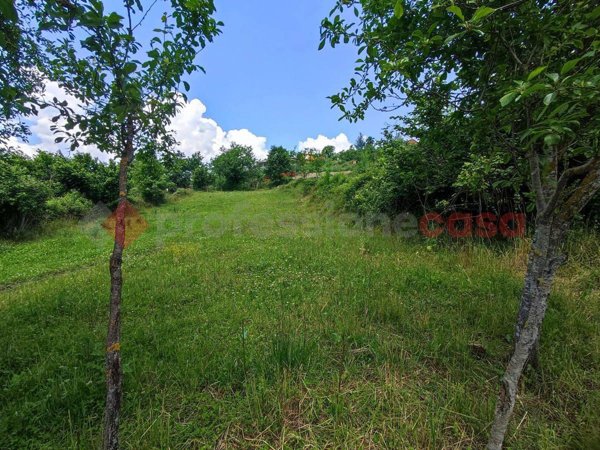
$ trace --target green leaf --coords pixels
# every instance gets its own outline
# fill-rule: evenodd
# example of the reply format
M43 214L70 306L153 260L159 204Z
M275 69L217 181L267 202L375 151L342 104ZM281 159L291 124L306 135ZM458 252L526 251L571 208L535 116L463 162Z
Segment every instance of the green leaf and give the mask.
M560 136L556 134L549 134L544 137L544 141L546 145L551 146L553 146L559 143L560 141Z
M108 15L106 20L109 27L112 28L119 28L121 25L121 21L122 17L118 14L116 12L112 12L110 15Z
M573 69L580 60L582 58L577 58L566 62L563 66L561 70L561 75L564 75Z
M472 18L471 17L471 22L477 22L491 14L495 12L497 10L491 7L483 6L476 10Z
M137 66L135 63L131 62L128 62L124 64L123 69L124 74L127 75L134 72L137 68Z
M453 13L463 21L464 21L464 16L462 12L461 8L455 5L453 5L449 7L448 6L447 11Z
M320 43L318 49L319 51L323 49L324 48L326 43L325 39L322 39Z
M546 106L547 105L551 104L554 100L556 96L556 94L555 92L551 92L553 93L547 94L544 98L543 102Z
M466 33L463 31L464 32L460 32L447 37L444 42L444 45L446 45L450 43L453 40L458 37L459 37Z
M183 80L183 84L186 91L189 91L190 90L190 86L188 82L184 81Z
M16 22L18 19L17 11L16 11L13 0L2 0L0 3L0 14L5 17L9 21Z
M500 99L500 103L502 107L505 107L506 106L514 100L518 94L517 92L511 92L505 95Z
M400 18L403 16L404 12L403 0L397 0L397 1L394 8L394 15L396 18Z
M530 81L532 80L540 74L545 70L547 66L542 66L535 69L528 75L527 80Z
M586 15L586 18L593 20L594 20L600 17L600 6L597 6L592 12Z
M523 96L527 96L531 95L531 94L542 90L546 90L547 86L546 84L540 83L536 83L526 88L522 93Z
M568 109L569 105L569 103L560 103L549 115L549 117L552 118L563 113Z

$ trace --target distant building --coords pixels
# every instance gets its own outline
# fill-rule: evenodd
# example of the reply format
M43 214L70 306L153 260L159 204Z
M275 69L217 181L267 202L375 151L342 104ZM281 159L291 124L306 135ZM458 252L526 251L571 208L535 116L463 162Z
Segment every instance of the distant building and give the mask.
M410 139L406 142L409 145L417 145L418 143L418 141L416 139L412 138Z

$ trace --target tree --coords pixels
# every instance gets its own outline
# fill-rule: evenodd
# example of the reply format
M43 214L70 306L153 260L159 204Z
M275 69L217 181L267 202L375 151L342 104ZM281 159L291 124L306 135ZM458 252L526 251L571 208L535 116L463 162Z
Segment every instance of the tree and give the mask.
M269 177L273 185L281 185L285 180L285 173L291 171L292 167L290 154L284 147L278 146L272 146L267 158L265 170L266 177Z
M307 159L307 155L305 151L297 151L293 157L294 167L294 171L301 173L305 179L309 171Z
M162 164L166 172L166 175L169 181L174 188L188 188L191 186L192 170L192 160L185 157L183 153L179 151L167 151L162 157Z
M203 161L203 155L199 152L195 152L192 156L188 158L188 166L191 173L191 185L194 190L207 190L214 181L214 177L207 165Z
M326 159L330 159L334 157L335 155L335 147L332 145L326 145L321 151L321 156L322 156Z
M132 166L132 184L135 191L139 193L144 201L155 205L159 205L165 201L165 196L169 183L165 168L157 158L154 152L150 151L139 152Z
M348 120L361 120L369 107L387 101L386 110L396 110L403 105L413 105L413 111L398 128L412 136L432 138L440 133L439 116L449 126L470 137L472 150L479 154L497 154L514 160L514 166L527 172L536 213L535 231L517 318L514 350L503 378L488 444L489 449L501 449L515 402L519 379L526 365L535 354L554 276L566 257L562 244L575 216L600 189L599 116L600 92L600 7L592 0L574 2L532 1L361 0L340 0L322 24L322 48L328 40L332 47L344 41L357 45L361 55L355 77L345 89L330 98ZM354 11L359 21L346 20L345 10Z
M64 128L55 126L56 142L69 141L74 149L80 144L93 144L103 151L119 155L119 198L116 212L114 248L110 261L111 284L109 322L106 344L106 363L107 385L104 430L104 449L117 449L119 441L118 434L119 415L122 396L122 372L120 355L122 271L122 258L125 242L125 214L127 209L128 169L137 149L151 147L157 151L170 148L175 141L167 126L184 97L178 92L181 82L187 91L189 84L181 79L185 72L190 73L199 68L196 62L197 52L217 35L221 25L212 18L215 8L212 0L172 0L152 32L140 33L144 19L156 16L147 14L158 2L149 2L145 10L141 0L124 0L117 10L108 12L101 0L65 0L53 2L27 3L36 15L39 28L45 36L44 48L49 60L48 67L43 67L45 77L56 82L80 102L76 108L56 99L51 103L59 112L54 121L62 117L66 123ZM148 37L148 42L140 43L140 36Z
M366 140L363 134L361 133L360 132L354 144L354 148L358 150L361 150L365 148L366 144Z
M212 162L212 169L216 177L220 188L225 190L250 189L252 181L256 176L257 170L256 161L253 155L251 147L239 145L234 143L229 149L222 148L220 153Z
M206 166L202 164L194 169L192 173L192 186L194 190L207 190L213 182L213 177L209 170Z
M22 232L25 228L41 221L45 213L47 200L51 197L53 188L51 182L44 182L32 175L27 159L24 155L17 153L6 153L0 152L0 233L12 234Z
M30 12L21 13L21 18L16 10L23 11L26 1L3 0L0 4L0 59L2 63L0 67L0 145L5 144L10 137L19 137L25 139L29 133L29 129L22 117L37 113L38 109L39 97L43 90L43 81L40 72L34 69L43 65L44 59L36 40L36 29L29 25L31 18Z
M321 172L324 166L325 162L324 158L318 150L313 148L305 150L306 154L306 159L308 163L308 169L313 172L318 176Z

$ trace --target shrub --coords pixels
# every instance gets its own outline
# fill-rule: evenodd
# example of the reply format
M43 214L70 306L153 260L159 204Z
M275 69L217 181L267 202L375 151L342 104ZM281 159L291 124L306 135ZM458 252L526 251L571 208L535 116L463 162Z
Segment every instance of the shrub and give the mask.
M224 190L230 190L247 189L251 188L258 178L259 172L251 147L234 144L228 149L222 149L222 153L212 161L212 168L215 174L215 179L218 187Z
M52 184L38 180L30 174L24 160L19 156L13 156L0 158L0 232L7 234L18 233L38 223L44 218L46 201L53 193Z
M292 161L289 152L284 148L280 146L272 146L268 155L265 168L265 175L271 180L271 184L275 186L282 184L289 180L289 176L285 176L292 171Z
M47 217L51 219L62 218L79 218L84 216L92 207L92 202L77 191L71 191L59 197L50 198L46 202L46 211Z
M205 165L202 164L195 168L192 174L192 186L194 190L206 190L214 182L214 178Z
M141 196L144 201L155 205L165 202L166 191L170 184L167 178L164 167L152 152L142 152L137 157L132 167L132 174L131 178L134 191Z

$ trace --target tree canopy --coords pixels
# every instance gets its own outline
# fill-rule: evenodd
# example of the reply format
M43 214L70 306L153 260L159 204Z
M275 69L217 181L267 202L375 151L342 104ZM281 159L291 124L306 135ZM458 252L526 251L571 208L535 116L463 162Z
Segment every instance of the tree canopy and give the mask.
M515 401L520 376L525 366L536 353L540 330L555 272L565 259L562 245L572 220L600 189L600 52L600 6L593 0L563 1L542 0L490 1L404 0L339 0L323 23L321 48L327 44L352 43L358 47L356 74L347 87L330 98L348 120L355 121L363 118L369 107L379 107L391 111L408 104L412 109L396 129L417 138L422 149L452 157L469 149L472 157L463 166L459 182L466 186L475 185L480 167L488 165L506 174L509 166L529 180L531 204L536 211L536 229L517 321L514 352L503 378L488 449L501 448ZM499 183L511 182L509 177L500 177Z

